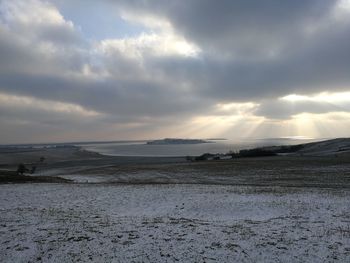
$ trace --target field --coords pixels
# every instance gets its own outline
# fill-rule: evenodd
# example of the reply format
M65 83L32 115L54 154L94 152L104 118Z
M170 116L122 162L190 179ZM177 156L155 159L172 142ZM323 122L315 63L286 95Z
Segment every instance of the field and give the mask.
M40 149L3 149L0 153L0 232L0 262L200 262L350 262L350 159L346 156L285 156L239 159L223 161L188 162L183 158L110 157L84 151L76 147ZM10 177L17 164L22 162L29 166L41 157L45 155L45 161L38 166L35 175Z
M1 228L0 237L1 241L0 256L1 262L137 262L335 262L348 262L350 258L350 213L349 204L350 190L284 188L278 187L215 186L205 185L131 185L45 184L24 184L20 185L0 185L1 210L0 215Z

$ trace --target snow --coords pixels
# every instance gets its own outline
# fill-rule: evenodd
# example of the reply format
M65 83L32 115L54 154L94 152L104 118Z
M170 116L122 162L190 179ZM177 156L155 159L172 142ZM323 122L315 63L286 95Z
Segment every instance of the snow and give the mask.
M298 151L296 154L301 154L315 156L323 156L338 155L342 155L349 154L350 152L350 139L348 138L338 138L336 139L335 139L323 141L312 143L306 144L304 148Z
M276 262L350 262L350 222L349 189L286 188L195 185L142 185L74 184L70 185L56 184L24 184L20 185L0 185L0 262L89 262Z

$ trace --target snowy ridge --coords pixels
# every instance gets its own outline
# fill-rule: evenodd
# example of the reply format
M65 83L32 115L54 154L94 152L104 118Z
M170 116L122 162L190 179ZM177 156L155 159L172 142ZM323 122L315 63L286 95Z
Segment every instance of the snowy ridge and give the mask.
M308 155L314 155L323 156L341 154L350 154L350 138L339 138L331 140L330 140L313 143L305 144L303 148L302 149L298 151L298 153Z
M317 156L327 156L346 155L350 155L350 138L338 138L334 139L322 141L303 144L294 145L272 146L260 148L262 149L280 154L296 155Z

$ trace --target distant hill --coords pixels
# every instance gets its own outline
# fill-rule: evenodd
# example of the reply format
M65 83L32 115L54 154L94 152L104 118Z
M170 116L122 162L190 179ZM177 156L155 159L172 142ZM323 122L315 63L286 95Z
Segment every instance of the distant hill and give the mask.
M329 140L296 145L278 146L263 147L264 150L273 152L277 154L299 155L312 156L319 156L342 155L350 155L350 138L338 138Z

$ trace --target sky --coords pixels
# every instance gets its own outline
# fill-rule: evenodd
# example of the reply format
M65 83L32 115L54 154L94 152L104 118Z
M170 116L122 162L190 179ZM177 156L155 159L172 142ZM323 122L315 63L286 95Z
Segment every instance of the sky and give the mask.
M171 137L192 138L204 138L221 137L231 139L290 137L313 138L350 137L350 0L305 0L301 1L259 0L74 0L0 0L0 144L19 143L148 139Z

